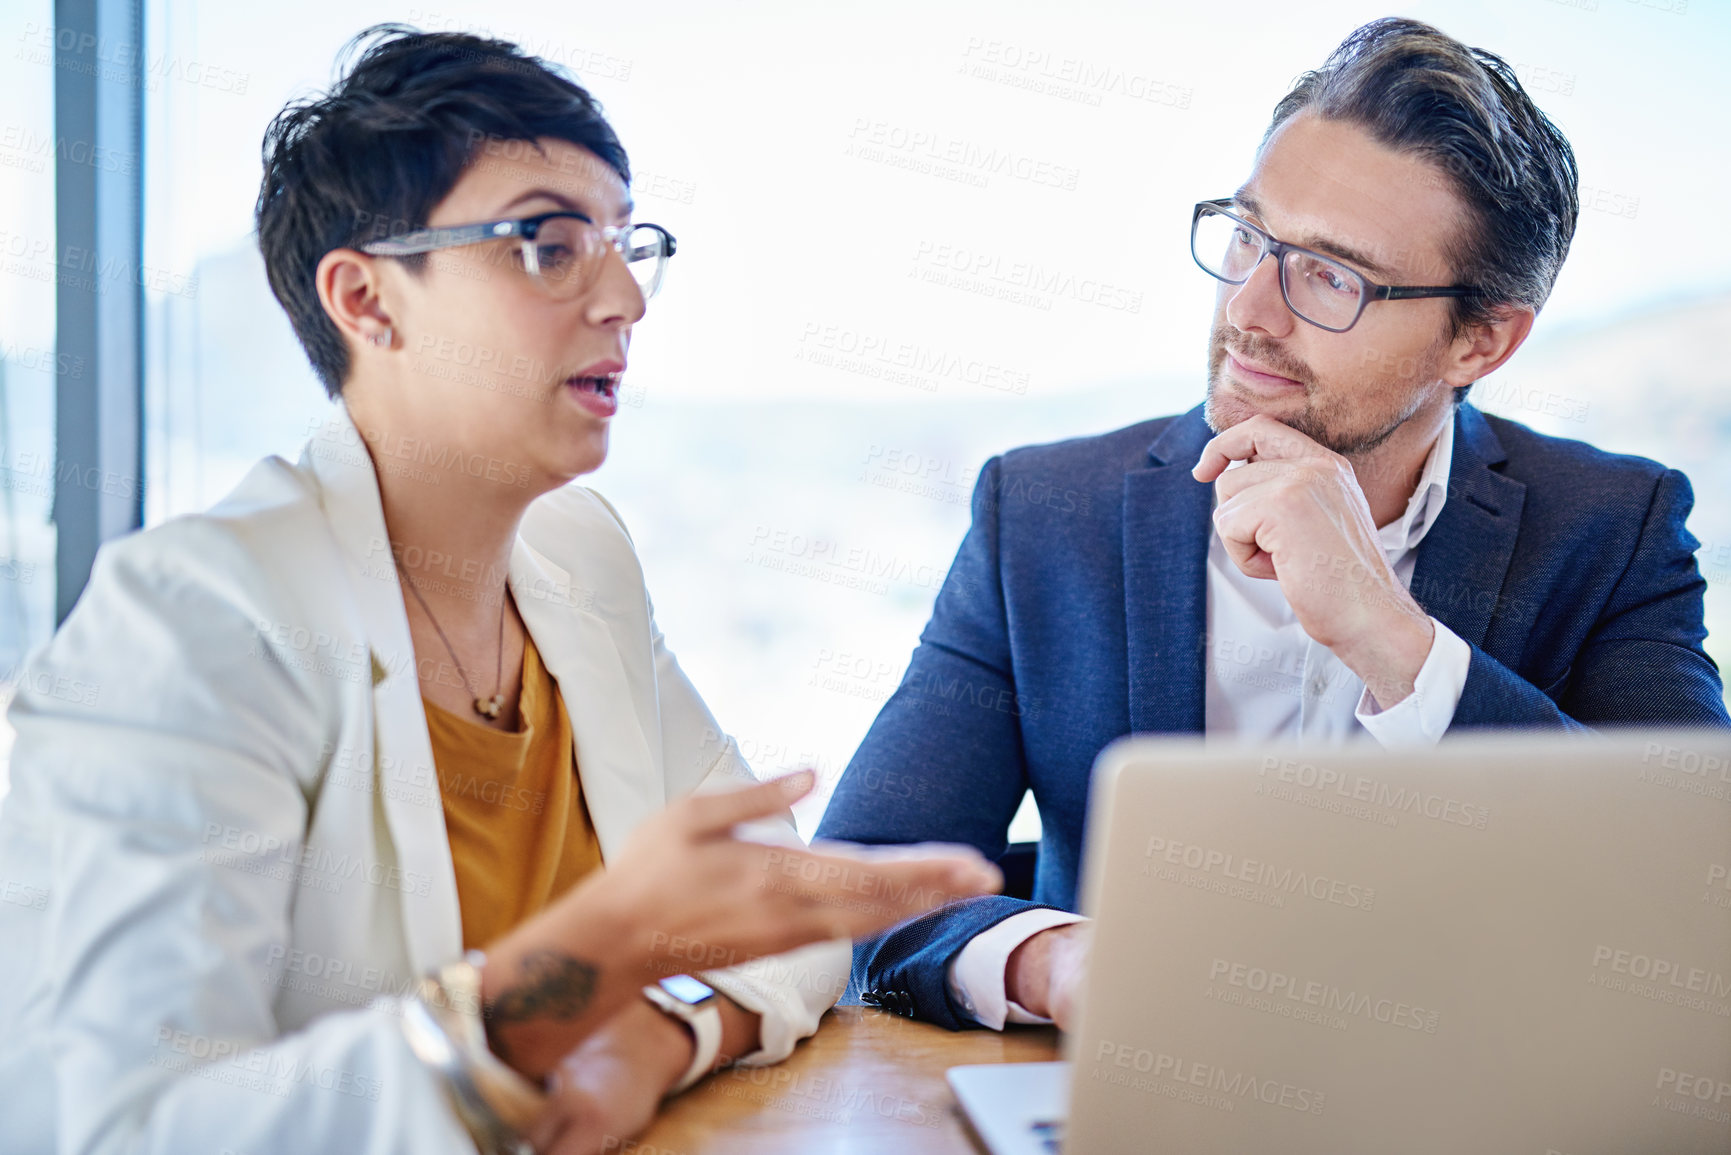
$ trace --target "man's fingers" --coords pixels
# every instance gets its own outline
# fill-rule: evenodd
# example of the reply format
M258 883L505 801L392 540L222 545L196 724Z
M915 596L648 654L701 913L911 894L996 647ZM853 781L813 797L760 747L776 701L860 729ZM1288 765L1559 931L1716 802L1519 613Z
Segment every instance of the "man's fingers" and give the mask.
M1270 460L1261 460L1230 469L1223 470L1214 483L1218 500L1221 505L1254 486L1292 478L1302 467L1290 461Z
M1211 482L1220 476L1232 460L1254 461L1294 459L1326 451L1313 440L1272 418L1258 414L1216 435L1203 449L1192 475L1199 481Z
M1257 541L1264 521L1254 511L1237 502L1227 502L1218 507L1214 515L1214 523L1228 557L1242 572L1251 577L1272 579L1277 577L1271 554Z
M698 835L724 833L742 823L779 814L810 791L815 782L815 772L805 769L780 778L731 791L691 796L684 801L687 824Z

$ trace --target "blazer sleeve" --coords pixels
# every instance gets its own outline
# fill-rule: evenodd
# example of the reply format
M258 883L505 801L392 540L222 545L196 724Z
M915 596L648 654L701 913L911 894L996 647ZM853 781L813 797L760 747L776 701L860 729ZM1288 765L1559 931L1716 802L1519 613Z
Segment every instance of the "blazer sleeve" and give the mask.
M1683 473L1667 469L1657 479L1640 534L1608 601L1587 634L1560 686L1542 690L1475 646L1465 686L1451 726L1451 733L1470 727L1558 727L1570 729L1623 725L1674 726L1730 726L1719 671L1704 649L1704 582L1694 558L1699 543L1684 525L1694 502L1690 484Z
M993 457L981 471L972 499L972 523L946 578L902 682L882 709L840 780L817 833L819 837L874 844L937 841L969 844L994 861L1006 851L1009 824L1027 789L1028 777L1016 712L995 705L1015 701L1015 682L1000 562L999 492L1002 461ZM951 962L973 936L1019 911L1039 905L1000 895L961 902L855 943L852 992L864 1001L954 1029L977 1025L949 997L945 975Z
M698 970L717 961L701 943L688 945L694 973L742 1007L760 1015L759 1049L736 1060L739 1065L766 1065L786 1059L800 1040L814 1033L823 1014L836 1003L847 983L850 940L836 939L721 969ZM756 781L732 737L723 730L679 664L657 624L649 602L649 619L668 798L695 791L728 790ZM751 824L752 833L763 840L803 847L790 812L784 818ZM625 525L612 505L596 494L621 527Z
M319 678L289 671L231 592L245 583L220 555L233 544L216 531L171 525L103 548L85 593L56 637L29 662L13 709L12 786L0 824L0 875L38 871L48 898L31 928L0 920L7 961L0 969L0 1075L7 1087L6 1131L27 1117L65 1153L307 1149L364 1152L473 1152L435 1080L408 1049L392 999L326 1017L285 1034L274 1019L272 994L281 982L309 802L298 775L316 764L326 704L319 700Z

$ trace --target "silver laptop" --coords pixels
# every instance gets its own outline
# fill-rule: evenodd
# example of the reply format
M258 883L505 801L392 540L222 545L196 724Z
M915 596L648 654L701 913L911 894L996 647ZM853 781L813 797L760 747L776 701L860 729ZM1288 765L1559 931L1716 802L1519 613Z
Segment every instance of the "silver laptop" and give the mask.
M1098 919L1079 1027L1065 1042L1066 1063L953 1067L949 1084L992 1155L1098 1155L1109 1152L1488 1152L1564 1155L1731 1153L1731 732L1625 731L1607 738L1498 734L1456 739L1428 752L1204 745L1195 740L1129 739L1109 747L1095 766L1082 907Z

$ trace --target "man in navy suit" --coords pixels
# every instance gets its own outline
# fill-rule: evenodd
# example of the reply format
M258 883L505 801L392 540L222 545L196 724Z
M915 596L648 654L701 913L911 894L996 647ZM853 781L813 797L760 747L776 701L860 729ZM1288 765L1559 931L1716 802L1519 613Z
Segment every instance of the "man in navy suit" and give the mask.
M1030 788L1044 820L1033 903L999 896L965 902L856 945L853 987L864 1001L952 1028L1071 1019L1089 931L1074 911L1091 764L1102 747L1123 734L1156 732L1422 746L1468 728L1728 723L1719 671L1704 652L1703 589L1685 520L1694 499L1687 478L1656 463L1546 436L1477 410L1464 395L1522 344L1566 257L1578 210L1576 166L1568 142L1531 102L1506 63L1415 21L1386 19L1358 30L1278 104L1247 181L1232 197L1196 205L1192 255L1218 282L1203 406L1101 436L1010 451L982 468L969 529L906 674L845 772L817 834L870 843L954 840L1000 856L1011 817Z

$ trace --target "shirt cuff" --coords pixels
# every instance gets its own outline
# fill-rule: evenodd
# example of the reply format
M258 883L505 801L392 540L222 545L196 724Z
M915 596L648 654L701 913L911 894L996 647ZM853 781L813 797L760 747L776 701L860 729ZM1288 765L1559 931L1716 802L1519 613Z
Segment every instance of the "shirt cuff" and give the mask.
M1471 646L1433 616L1435 631L1432 646L1415 680L1412 692L1393 706L1381 711L1367 687L1355 711L1356 720L1385 748L1434 746L1448 729L1463 693L1471 662Z
M993 1030L1002 1030L1006 1023L1045 1024L1053 1020L1032 1014L1018 1004L1007 999L1005 974L1009 957L1019 945L1040 932L1055 927L1087 920L1082 916L1050 908L1035 908L1010 916L972 938L952 961L948 970L947 983L950 996L979 1024Z

